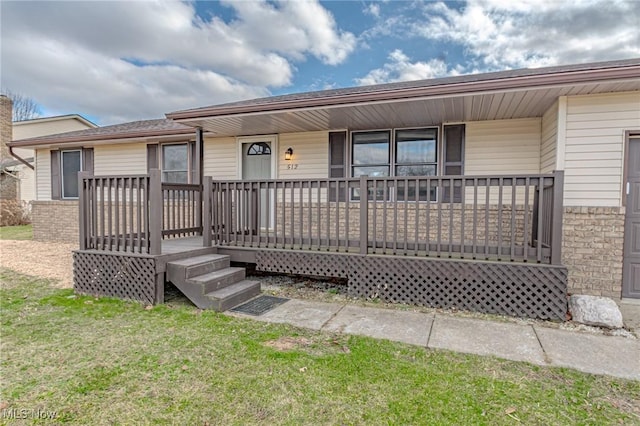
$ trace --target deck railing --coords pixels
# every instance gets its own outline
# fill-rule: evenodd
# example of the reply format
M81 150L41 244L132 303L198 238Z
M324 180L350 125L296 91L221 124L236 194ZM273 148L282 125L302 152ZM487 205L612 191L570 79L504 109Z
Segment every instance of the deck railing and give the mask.
M561 264L563 172L541 175L411 177L364 177L357 178L242 181L213 181L207 176L202 186L190 184L162 184L159 170L151 170L149 175L121 176L93 176L82 172L79 177L80 248L160 255L162 239L203 234L204 246L212 245L411 256L426 256Z
M202 224L201 220L202 210L201 198L202 186L197 184L176 184L162 183L162 189L163 211L163 221L162 234L163 238L170 237L182 237L200 235L202 232Z
M81 249L88 249L149 254L161 254L161 239L198 235L202 235L202 186L191 184L176 184L162 183L160 170L151 170L149 175L107 176L94 176L85 172L79 173L79 236Z
M562 171L547 175L409 177L402 177L295 180L233 181L215 181L205 178L205 209L204 219L205 243L245 247L420 256L548 263L560 264L562 209Z

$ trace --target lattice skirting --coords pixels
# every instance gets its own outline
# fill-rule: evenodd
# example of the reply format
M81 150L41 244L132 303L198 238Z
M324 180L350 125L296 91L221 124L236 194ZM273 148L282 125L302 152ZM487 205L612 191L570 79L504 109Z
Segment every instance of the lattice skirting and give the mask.
M143 302L151 305L156 302L155 260L150 257L133 257L117 255L80 252L74 252L73 256L74 266L74 288L77 293L99 296L107 296Z
M379 299L386 302L414 304L439 308L456 308L480 312L502 314L513 316L557 320L565 320L567 309L567 268L547 265L481 262L424 258L420 259L370 255L366 256L337 254L300 253L285 251L261 251L256 254L257 270L304 275L348 278L348 292L350 296L372 299Z
M348 260L349 256L337 254L306 252L298 252L283 250L266 250L256 252L256 269L261 271L321 277L327 277L348 278Z

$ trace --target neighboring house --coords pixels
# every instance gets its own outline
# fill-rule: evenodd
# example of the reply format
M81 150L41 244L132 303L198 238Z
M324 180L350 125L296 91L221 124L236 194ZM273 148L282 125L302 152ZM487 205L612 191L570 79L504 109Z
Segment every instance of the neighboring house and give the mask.
M12 146L36 149L37 195L34 205L34 232L37 239L77 238L77 194L82 194L80 250L75 260L92 272L115 262L109 254L136 251L142 256L168 255L159 239L202 234L205 243L239 261L254 263L262 270L348 278L350 294L396 301L549 318L564 318L567 292L640 299L640 250L635 245L640 215L634 206L640 204L640 59L631 60L489 73L279 96L169 113L166 120L140 122L13 142ZM132 271L119 270L107 284L91 288L96 278L77 265L76 285L104 295ZM160 256L148 274L146 300L159 301L167 259ZM97 178L83 177L80 189L74 178L78 169L92 172ZM65 228L51 229L52 216L64 218ZM131 293L111 292L131 298Z
M39 118L21 121L13 122L13 140L25 139L73 131L88 129L97 127L97 125L77 114L64 115ZM35 199L35 192L36 184L34 171L13 157L7 164L7 168L20 179L18 198L25 202L29 202ZM33 166L34 160L34 153L33 149L16 148L13 153L25 160Z

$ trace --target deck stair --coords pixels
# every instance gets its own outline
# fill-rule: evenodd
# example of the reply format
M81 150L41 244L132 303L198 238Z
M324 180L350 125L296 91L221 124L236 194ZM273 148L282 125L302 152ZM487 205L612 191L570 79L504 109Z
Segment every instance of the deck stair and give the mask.
M236 306L254 297L260 293L260 283L256 281L245 280L246 272L244 268L230 267L230 255L208 254L172 261L167 264L167 279L173 283L176 287L200 309L211 309L221 312Z

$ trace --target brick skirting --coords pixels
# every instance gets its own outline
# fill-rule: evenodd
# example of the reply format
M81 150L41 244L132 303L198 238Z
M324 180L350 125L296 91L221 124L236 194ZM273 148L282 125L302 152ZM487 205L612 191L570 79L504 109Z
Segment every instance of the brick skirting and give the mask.
M79 239L78 228L79 217L78 208L78 203L75 199L68 201L32 201L32 208L33 239L36 241L53 242L78 243Z
M563 219L563 242L562 261L568 270L568 292L574 294L585 294L609 297L617 299L621 298L625 214L623 209L610 207L565 207Z

